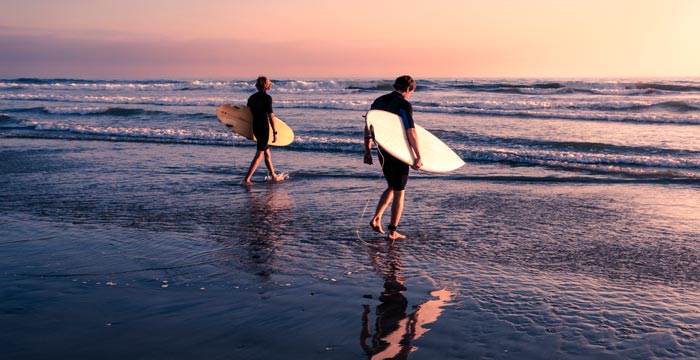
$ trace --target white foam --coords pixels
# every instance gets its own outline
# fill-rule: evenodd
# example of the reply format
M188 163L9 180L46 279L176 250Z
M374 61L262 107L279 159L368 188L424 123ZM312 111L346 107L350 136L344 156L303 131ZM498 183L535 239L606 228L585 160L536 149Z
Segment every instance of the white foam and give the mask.
M472 160L501 162L506 161L515 163L537 165L563 165L572 166L576 165L615 166L621 166L649 168L694 169L700 169L700 159L692 156L685 157L654 155L640 155L606 154L549 150L523 149L511 149L491 147L467 147L461 146L456 149L463 157Z

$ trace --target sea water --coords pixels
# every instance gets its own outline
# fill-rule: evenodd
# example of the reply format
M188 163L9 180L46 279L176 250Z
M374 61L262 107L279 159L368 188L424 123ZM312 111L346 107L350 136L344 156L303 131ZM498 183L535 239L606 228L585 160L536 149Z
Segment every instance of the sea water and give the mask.
M239 186L255 150L255 144L228 131L216 120L214 108L225 103L244 105L254 88L249 80L100 80L24 78L0 80L0 311L2 354L12 357L261 358L358 358L391 356L418 358L597 358L691 358L699 356L700 277L700 81L691 79L547 79L419 79L412 101L416 122L440 137L468 163L449 175L411 172L400 229L409 239L391 244L366 226L384 186L378 165L362 165L362 116L375 98L391 90L391 79L273 79L272 97L275 114L295 130L295 143L283 148L271 148L276 169L290 176L283 184L266 183L263 164L249 189Z

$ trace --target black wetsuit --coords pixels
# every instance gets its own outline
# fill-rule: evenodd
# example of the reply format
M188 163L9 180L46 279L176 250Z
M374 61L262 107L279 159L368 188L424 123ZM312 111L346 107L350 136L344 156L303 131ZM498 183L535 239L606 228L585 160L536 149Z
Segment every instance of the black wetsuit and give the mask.
M398 115L402 119L405 131L415 127L413 118L412 105L399 93L395 91L394 92L384 95L376 99L371 106L371 109L388 111ZM409 165L397 159L379 146L379 160L382 165L383 172L389 187L395 190L404 190L408 179L409 169ZM403 136L401 133L395 136Z
M249 97L247 105L251 110L253 115L253 133L257 140L257 151L266 151L269 147L268 143L270 135L269 114L273 114L272 103L272 99L270 95L263 91L259 91Z

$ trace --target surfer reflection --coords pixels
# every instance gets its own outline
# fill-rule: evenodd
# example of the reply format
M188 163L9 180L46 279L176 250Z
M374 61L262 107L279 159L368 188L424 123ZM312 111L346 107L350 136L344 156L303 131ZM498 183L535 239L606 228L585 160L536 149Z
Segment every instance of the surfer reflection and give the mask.
M290 212L292 202L287 192L280 188L272 186L249 188L245 191L248 202L247 206L243 206L231 220L227 237L234 241L228 245L234 252L235 261L242 263L244 269L254 274L267 278L275 271L275 257L280 245L287 233L287 229L291 221Z
M401 261L398 252L397 245L384 243L369 248L371 259L376 267L385 276L384 289L379 297L380 304L376 307L374 335L372 335L370 322L371 314L370 305L363 305L362 326L360 337L361 346L370 359L407 359L409 354L417 349L411 342L421 337L428 331L424 326L437 321L444 308L452 300L452 293L445 288L431 292L430 295L436 297L414 307L414 311L407 315L408 301L402 293L406 290ZM382 246L388 248L382 250Z

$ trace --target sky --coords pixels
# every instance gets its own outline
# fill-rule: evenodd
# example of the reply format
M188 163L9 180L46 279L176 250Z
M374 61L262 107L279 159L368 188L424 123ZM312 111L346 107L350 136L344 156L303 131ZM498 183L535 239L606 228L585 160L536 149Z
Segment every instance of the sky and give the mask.
M278 78L392 78L402 73L425 78L589 78L700 77L700 0L382 0L270 0L262 1L242 0L0 0L0 78L29 77L112 78L144 79L153 78L250 78L262 74Z

